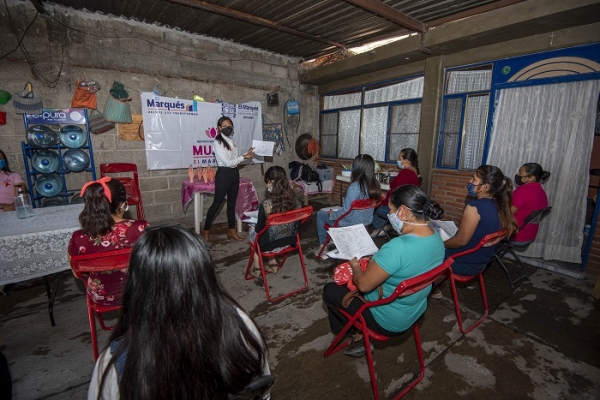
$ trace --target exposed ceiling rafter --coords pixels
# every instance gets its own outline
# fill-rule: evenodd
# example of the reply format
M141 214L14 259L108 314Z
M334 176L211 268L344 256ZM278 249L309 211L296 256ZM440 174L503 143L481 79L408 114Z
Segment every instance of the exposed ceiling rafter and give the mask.
M416 32L422 33L426 32L427 28L426 24L403 13L377 0L345 0L348 2L375 14L392 22Z
M347 48L345 45L328 39L316 36L300 31L282 26L272 21L252 15L216 5L199 0L168 0L171 2L177 4L194 8L232 18L242 21L276 30L298 36L311 40L324 43L346 50Z

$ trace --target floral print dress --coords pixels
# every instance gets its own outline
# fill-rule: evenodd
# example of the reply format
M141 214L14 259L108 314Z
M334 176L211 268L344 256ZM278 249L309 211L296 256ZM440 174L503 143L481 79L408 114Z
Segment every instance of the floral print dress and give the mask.
M139 237L143 234L148 223L142 220L125 220L116 223L112 231L102 237L92 238L81 230L74 232L68 246L68 252L70 256L85 254L99 253L117 250L133 246ZM117 270L95 273L90 273L88 277L87 294L95 303L103 305L113 305L120 304L126 276L126 270Z

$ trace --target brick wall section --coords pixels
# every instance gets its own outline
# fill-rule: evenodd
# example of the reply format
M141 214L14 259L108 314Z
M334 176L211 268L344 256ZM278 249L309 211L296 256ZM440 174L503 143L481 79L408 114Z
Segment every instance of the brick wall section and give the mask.
M444 219L448 220L453 219L457 224L462 213L465 203L467 192L466 186L473 173L468 171L442 170L436 169L432 171L432 186L430 196L433 200L437 201L444 210Z

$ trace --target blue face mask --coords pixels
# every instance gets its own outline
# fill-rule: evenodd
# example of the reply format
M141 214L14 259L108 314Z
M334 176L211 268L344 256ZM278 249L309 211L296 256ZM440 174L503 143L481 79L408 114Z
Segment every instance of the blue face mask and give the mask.
M475 185L471 182L468 182L467 187L468 193L473 197L477 197L478 192L475 191L475 187L478 186L482 186L480 185Z
M0 159L0 170L4 169L4 168L6 165L6 160L4 159Z
M404 167L402 163L402 161L398 160L397 163L398 168L403 169L404 169Z
M400 220L396 213L391 213L393 214L388 214L388 219L392 227L398 234L402 234L402 230L404 223L404 222Z

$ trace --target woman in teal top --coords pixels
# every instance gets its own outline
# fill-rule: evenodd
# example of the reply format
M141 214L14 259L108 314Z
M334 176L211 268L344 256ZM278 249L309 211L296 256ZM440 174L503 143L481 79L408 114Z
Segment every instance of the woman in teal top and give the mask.
M390 210L388 218L392 226L400 235L386 243L373 257L365 271L360 271L359 262L356 258L350 261L353 272L353 282L368 301L373 301L379 298L378 286L382 286L384 298L390 296L400 282L424 273L440 265L444 259L444 245L440 235L427 225L427 218L440 219L443 215L443 211L437 203L428 199L423 190L414 185L405 185L394 190L388 203ZM424 312L427 306L427 296L432 288L428 287L410 296L400 298L389 304L368 309L363 315L369 328L374 331L389 336L399 335L408 329ZM323 298L328 310L330 324L333 333L338 335L348 320L338 310L342 305L342 300L349 291L346 285L339 286L333 282L324 286ZM345 353L350 356L359 357L365 354L364 342L360 334L355 334ZM355 296L345 310L351 314L355 314L363 304L361 300Z

